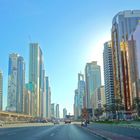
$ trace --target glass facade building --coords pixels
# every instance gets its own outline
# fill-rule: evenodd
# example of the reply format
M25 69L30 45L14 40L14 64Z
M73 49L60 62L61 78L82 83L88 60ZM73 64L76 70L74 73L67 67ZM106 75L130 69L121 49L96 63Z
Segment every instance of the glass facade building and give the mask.
M30 82L31 83L27 83L26 86L25 94L24 101L24 113L27 114L28 114L34 117L36 116L36 108L34 107L35 105L35 100L34 100L36 96L35 93L34 89L35 90L34 84Z
M85 98L85 86L84 75L80 73L78 75L78 116L81 116L81 110L85 107L86 103L86 100L84 100Z
M42 103L42 97L41 99L43 92L43 81L44 83L43 76L43 68L44 70L43 62L43 58L42 49L41 51L40 47L38 43L30 43L30 47L29 60L30 58L29 63L29 83L30 83L34 84L35 92L35 96L34 100L35 106L34 105L35 109L35 112L36 116L41 116L42 114L41 110L43 109L41 109Z
M58 103L56 106L56 118L60 118L59 105Z
M9 62L8 79L8 93L7 106L7 110L10 111L14 112L23 113L24 111L24 99L25 83L25 63L23 57L22 57L17 54L14 53L9 55Z
M137 97L140 98L140 22L137 26L136 30L130 35L127 45L128 47L128 55L127 53L128 58L129 76L130 76L129 80L131 93L132 93L132 101L133 103L133 99Z
M51 117L52 119L56 117L55 112L56 114L55 105L53 102L51 105Z
M114 81L114 91L115 97L116 99L120 99L122 103L123 104L126 112L131 110L132 106L132 98L130 86L129 81L130 76L129 75L128 61L127 57L128 51L128 47L127 42L129 37L133 31L135 31L137 25L140 19L140 11L138 10L134 10L136 11L126 11L120 12L113 18L112 25L112 53L113 63Z
M135 61L136 65L135 63L136 73L136 85L137 89L135 90L137 90L136 94L137 95L135 96L140 98L140 21L139 19L139 24L138 24L136 29L133 34L133 38L135 42L134 46L135 48L135 55L134 53L135 57Z
M78 117L78 89L75 90L74 103L74 115L75 119L78 119L79 115Z
M47 118L51 118L51 91L49 83L49 77L45 77L46 83L46 116Z
M100 67L101 66L97 65L97 61L92 61L94 62L88 63L86 64L85 73L86 90L87 102L87 108L93 108L93 97L95 89L101 86L101 72Z
M65 107L63 110L63 117L65 120L67 113L67 109Z

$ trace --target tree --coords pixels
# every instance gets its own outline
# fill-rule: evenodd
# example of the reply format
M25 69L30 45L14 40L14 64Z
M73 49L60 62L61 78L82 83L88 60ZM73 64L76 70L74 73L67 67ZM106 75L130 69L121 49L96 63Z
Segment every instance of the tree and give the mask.
M103 115L103 108L98 109L100 108L96 108L94 111L94 114L98 120L100 117L101 116Z
M107 115L108 113L107 117L113 119L114 118L115 110L115 105L111 104L113 105L108 106L105 104L103 105L104 109L104 111Z
M137 115L140 116L140 97L135 97L133 100L133 110L136 110L137 111Z
M117 116L116 116L119 121L120 118L120 114L123 110L124 112L124 105L122 104L122 100L120 98L116 98L115 101L115 111Z

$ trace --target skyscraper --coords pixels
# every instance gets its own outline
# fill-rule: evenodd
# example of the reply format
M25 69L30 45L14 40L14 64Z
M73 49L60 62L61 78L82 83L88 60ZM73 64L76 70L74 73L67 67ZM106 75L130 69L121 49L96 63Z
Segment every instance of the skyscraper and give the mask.
M140 22L137 26L136 30L130 35L127 45L128 49L128 53L127 53L129 73L129 82L132 95L131 95L133 100L135 98L140 98L140 54L139 56L140 52L140 38L139 40L140 36Z
M115 104L113 103L115 102L114 99L114 84L113 73L113 69L112 54L112 43L110 40L108 43L107 41L104 45L103 57L104 67L104 79L105 89L106 105L108 109L114 107Z
M35 99L36 97L34 84L30 82L31 83L27 83L26 86L26 88L24 98L24 110L25 114L28 114L34 117L36 117L36 111L35 104L36 106Z
M41 116L41 96L43 92L42 85L43 85L42 81L43 83L42 77L43 79L43 57L42 52L40 48L38 43L30 43L30 50L29 59L30 57L29 66L29 83L32 82L30 83L34 84L35 92L35 106L34 106L36 110L35 111L36 116Z
M46 83L46 116L47 118L51 118L51 91L49 83L49 78L47 77L45 77Z
M101 66L97 65L97 61L92 61L94 62L88 63L86 64L85 71L85 78L86 86L87 102L87 108L93 108L93 97L95 89L101 86L101 72L100 67Z
M33 111L32 108L33 108L32 103L32 99L33 101L32 97L32 93L29 87L31 85L27 84L26 84L24 96L24 113L30 115L34 116L32 112Z
M3 104L3 74L1 70L0 71L0 112L2 110Z
M130 76L129 81L130 86L131 94L133 109L134 113L136 111L138 116L140 116L140 113L138 105L140 100L140 54L139 56L140 52L140 20L136 28L136 29L131 35L129 38L127 46L128 48L128 55L127 53L128 59L129 76L129 78Z
M65 120L67 113L67 109L65 107L63 110L63 117Z
M9 62L8 79L8 96L7 109L8 111L12 111L20 113L23 113L24 108L23 103L25 86L25 63L23 57L22 57L17 54L13 53L9 55Z
M41 117L46 118L46 83L45 70L43 70L42 74L43 72L42 77L42 87L41 90L42 88L41 93L40 99L41 109Z
M85 95L85 86L84 75L80 73L78 75L78 116L81 116L81 111L85 106L86 108L86 101L85 98L86 100Z
M53 102L51 105L51 118L55 118L56 117L55 112L55 104Z
M59 105L58 103L56 106L56 118L60 118Z
M105 95L104 86L101 86L97 88L96 89L94 93L93 106L94 111L93 112L94 117L97 117L97 114L96 114L100 109L101 113L104 109L104 105L106 104ZM102 113L102 115L98 117L102 117L100 118L105 117L106 117L106 113Z
M94 110L97 109L102 109L106 103L105 98L104 86L102 86L98 87L95 91L94 98Z
M129 82L130 75L129 77L128 59L127 56L128 52L128 48L127 43L129 37L131 33L135 30L138 23L140 19L140 11L138 10L134 11L126 11L120 12L113 18L112 25L112 51L114 74L114 89L115 97L116 99L120 99L122 103L124 106L126 112L131 110L132 108L132 99L131 90Z
M78 119L79 115L78 117L78 89L75 90L74 101L74 115L75 119Z

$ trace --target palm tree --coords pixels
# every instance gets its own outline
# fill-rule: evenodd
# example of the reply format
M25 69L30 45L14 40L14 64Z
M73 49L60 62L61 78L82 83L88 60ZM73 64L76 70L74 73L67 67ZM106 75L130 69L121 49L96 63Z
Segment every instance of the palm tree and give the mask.
M103 115L103 108L96 108L94 111L94 115L95 115L98 120L99 118L99 117Z
M122 102L120 98L116 98L115 101L115 111L117 116L116 116L118 120L120 119L120 115L119 115L122 110L123 112L124 108L124 104L123 106Z
M113 104L109 106L108 107L105 103L103 106L104 107L104 111L106 114L106 118L112 118L110 119L114 118L115 110L115 105ZM108 112L108 116L107 114Z
M137 115L140 116L140 97L135 97L133 100L133 109L137 111Z

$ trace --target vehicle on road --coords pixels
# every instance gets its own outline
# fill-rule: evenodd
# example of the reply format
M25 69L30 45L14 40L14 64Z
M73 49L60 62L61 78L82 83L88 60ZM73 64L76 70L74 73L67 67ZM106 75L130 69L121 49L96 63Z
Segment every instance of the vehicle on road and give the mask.
M65 124L70 124L71 122L71 120L69 119L65 119L64 123L65 121Z
M42 123L48 123L48 121L44 119L45 120L41 120Z
M61 123L60 122L59 120L53 120L54 125L57 124Z
M0 120L0 126L2 127L4 124L4 122Z

